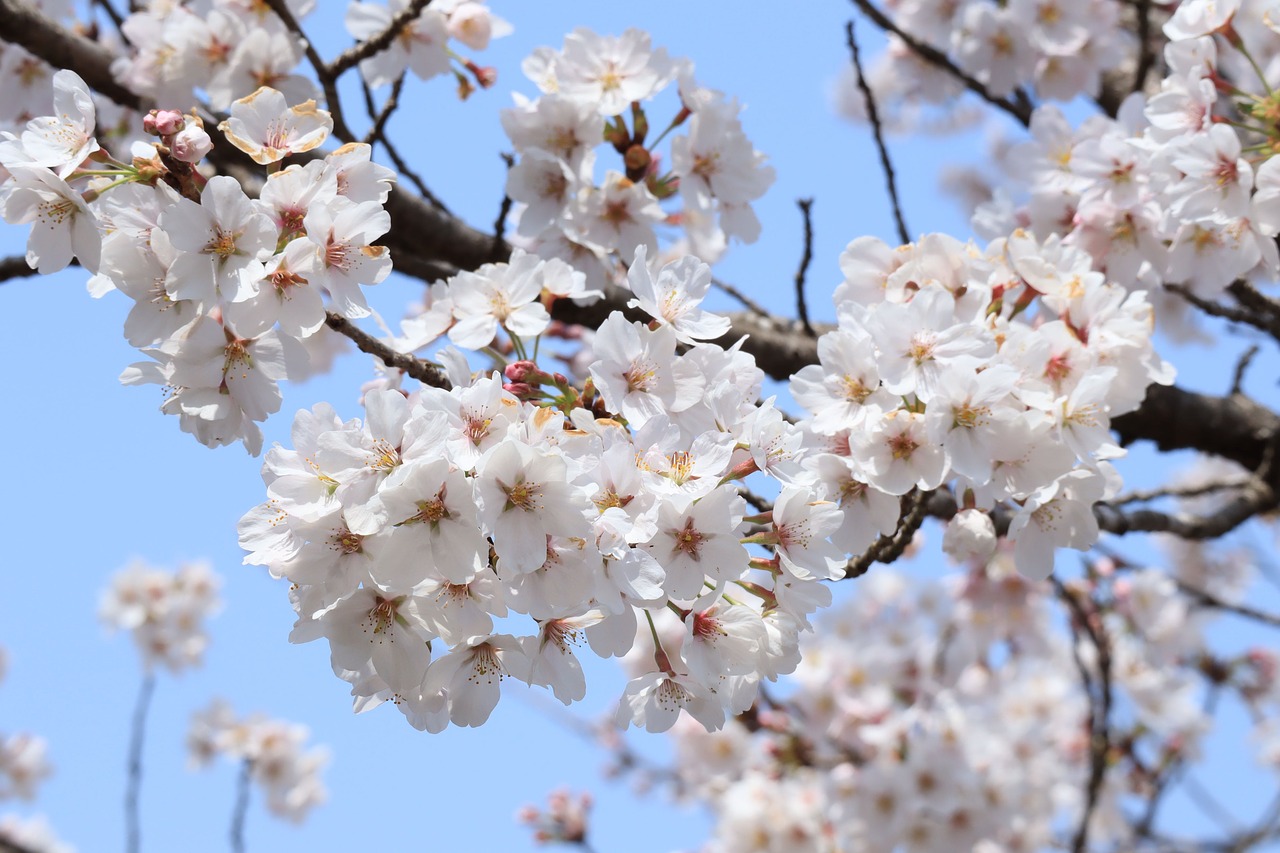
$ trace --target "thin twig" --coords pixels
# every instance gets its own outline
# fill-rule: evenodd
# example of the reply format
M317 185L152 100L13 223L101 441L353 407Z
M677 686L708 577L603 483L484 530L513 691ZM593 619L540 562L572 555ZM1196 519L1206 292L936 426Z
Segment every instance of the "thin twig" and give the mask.
M1254 307L1240 307L1233 305L1225 305L1196 295L1184 284L1165 284L1165 289L1183 298L1210 316L1217 316L1232 323L1242 323L1263 331L1280 341L1280 316L1269 314Z
M250 797L250 787L252 767L252 760L244 759L241 763L237 776L236 793L230 828L230 842L233 853L245 853L244 833Z
M1110 644L1101 620L1092 618L1075 595L1055 577L1050 577L1054 589L1072 613L1072 632L1083 631L1095 648L1098 677L1095 683L1081 659L1077 657L1077 662L1090 699L1090 765L1085 794L1085 806L1071 844L1072 853L1086 853L1088 842L1089 826L1097 806L1107 767L1107 760L1110 749L1110 719L1113 697L1112 693ZM1096 697L1093 688L1096 683Z
M355 137L345 122L341 101L336 84L336 76L320 56L289 8L285 0L262 0L280 19L288 30L302 41L305 54L316 75L324 93L327 108L332 118L334 135L345 142L355 141Z
M493 227L494 233L495 253L504 242L506 223L512 207L513 201L509 195L505 192ZM508 174L515 164L514 154L502 152L499 156L504 160Z
M984 84L961 69L942 51L908 34L902 29L869 0L851 0L855 5L881 29L892 33L922 59L949 73L982 99L1010 115L1025 127L1029 126L1033 109L1029 97L1021 90L1015 92L1013 100L993 95Z
M1261 610L1247 605L1236 604L1228 602L1194 586L1181 581L1177 581L1178 588L1202 607L1229 613L1273 627L1280 628L1280 615Z
M120 13L116 10L110 0L93 0L93 4L101 8L111 21L117 30L121 31L121 35L127 43L128 39L123 35L122 28L124 23L124 19Z
M137 698L133 715L127 765L127 780L125 796L126 844L126 853L137 853L140 849L140 840L139 799L143 768L142 758L145 739L145 730L147 713L155 685L155 674L148 671L142 680Z
M326 67L326 73L334 80L363 60L387 48L411 22L415 20L432 0L412 0L409 4L392 18L387 27L379 34L350 48Z
M763 317L770 316L768 311L733 285L713 277L710 284L739 302L750 311Z
M1258 345L1254 344L1244 351L1238 361L1233 374L1233 378L1230 393L1235 394L1240 394L1245 375L1251 362L1258 353L1260 349Z
M409 168L385 132L386 123L399 105L399 98L405 82L405 74L402 73L394 82L387 100L380 110L376 107L371 87L362 78L361 87L367 112L373 125L362 141L371 144L380 143L400 173L411 181L424 199L443 212L449 213L447 206L425 185L424 180Z
M451 384L440 367L409 354L396 352L387 345L361 329L343 316L329 310L326 315L326 324L330 329L351 339L361 351L379 358L386 366L400 369L406 374L427 385L445 389L451 388Z
M816 338L817 334L810 322L804 290L807 271L812 260L813 236L811 210L814 199L797 199L797 204L802 214L804 227L803 232L803 251L799 267L794 277L797 306L797 316L805 332L812 338Z
M362 140L366 143L371 144L378 140L385 138L385 125L399 105L399 97L403 89L406 74L402 72L393 83L387 99L380 110L374 110L372 91L368 85L364 84L362 88L365 97L366 107L373 124Z
M847 42L856 74L857 85L864 99L875 142L878 150L882 169L885 177L894 215L900 243L904 245L911 242L910 233L905 222L896 182L896 178L883 135L882 123L874 96L866 80L861 62L859 49L855 34L854 20L850 19L846 25Z
M1184 498L1191 497L1197 497L1231 489L1240 488L1248 484L1248 478L1236 479L1238 480L1216 482L1184 487L1165 487L1149 490L1137 490L1117 497L1108 502L1113 508L1131 503L1146 502L1168 497Z

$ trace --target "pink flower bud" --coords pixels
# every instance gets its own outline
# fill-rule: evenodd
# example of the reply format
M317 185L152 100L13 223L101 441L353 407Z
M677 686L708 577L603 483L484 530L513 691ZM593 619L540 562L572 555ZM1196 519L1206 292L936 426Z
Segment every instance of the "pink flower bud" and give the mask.
M172 135L182 130L185 124L185 116L180 111L166 109L164 110L152 110L143 120L144 129L147 133L163 137Z
M504 383L503 389L521 399L526 399L536 395L537 389L533 386L522 382Z
M537 365L533 362L528 360L518 360L507 365L504 371L504 376L513 382L523 383L528 381L531 375L538 373Z
M213 144L208 134L202 127L193 124L185 127L174 136L170 147L175 158L188 163L197 163L211 151Z

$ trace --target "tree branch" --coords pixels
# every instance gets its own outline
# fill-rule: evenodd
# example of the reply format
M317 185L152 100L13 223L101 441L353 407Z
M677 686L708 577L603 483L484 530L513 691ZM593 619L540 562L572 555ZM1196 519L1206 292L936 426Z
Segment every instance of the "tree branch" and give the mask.
M284 24L286 28L302 41L306 57L312 67L323 90L327 108L332 118L334 135L345 142L355 141L355 136L345 122L341 100L336 85L336 76L320 56L298 21L284 0L263 0L266 4Z
M856 82L863 96L875 143L878 149L882 170L885 177L894 215L900 243L905 244L912 242L909 230L906 225L896 184L896 177L883 136L883 129L875 98L865 78L861 62L859 49L855 34L854 22L851 18L846 25L847 42L856 74Z
M431 0L412 0L409 4L392 18L386 29L373 38L357 44L343 53L326 68L327 75L335 80L363 60L372 56L390 46L397 36L430 4Z
M869 0L851 0L855 5L882 30L893 33L897 37L922 59L949 73L982 99L1010 115L1025 127L1029 125L1033 107L1024 91L1018 90L1013 99L993 95L984 84L960 68L944 53L936 48L909 35Z
M0 39L17 44L54 67L75 70L91 88L120 105L144 114L153 106L151 102L118 83L109 69L115 55L105 47L93 41L70 32L38 11L19 0L0 0Z
M1110 749L1110 717L1113 701L1110 646L1102 621L1086 610L1076 595L1052 575L1050 579L1057 594L1071 612L1070 626L1073 634L1085 633L1095 648L1098 677L1096 681L1092 678L1087 666L1076 652L1075 658L1089 699L1090 746L1090 768L1085 790L1085 805L1071 844L1072 853L1086 853L1088 842L1089 826L1096 808L1107 768L1107 760Z
M817 339L817 334L809 321L808 311L805 295L805 283L808 268L812 260L813 233L811 211L814 199L797 199L797 205L802 213L803 221L803 251L800 263L794 279L797 305L797 316L802 327L808 336Z
M927 516L932 496L937 493L915 490L902 497L902 514L894 534L881 537L855 560L850 560L845 569L844 580L859 577L868 571L873 563L878 562L888 564L899 558L904 553Z
M326 325L331 329L351 339L361 351L379 358L386 366L400 369L407 375L427 385L448 390L451 384L440 367L409 354L397 352L355 325L348 319L330 310L326 314Z

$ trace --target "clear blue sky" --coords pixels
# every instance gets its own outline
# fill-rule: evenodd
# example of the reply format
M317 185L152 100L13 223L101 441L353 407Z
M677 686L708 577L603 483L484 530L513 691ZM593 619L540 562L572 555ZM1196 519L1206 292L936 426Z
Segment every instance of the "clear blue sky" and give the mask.
M182 744L190 713L220 695L242 713L257 711L307 724L334 755L325 777L332 800L298 829L269 816L255 798L246 833L250 849L534 850L512 813L559 784L596 792L596 849L620 853L696 847L710 827L706 816L600 778L604 755L510 688L487 726L432 735L414 732L392 708L354 717L345 685L331 674L326 643L292 646L285 640L293 620L283 585L242 564L234 527L239 516L263 497L259 466L240 447L206 450L158 413L159 389L120 387L119 372L140 357L120 335L128 301L117 293L95 302L85 294L81 272L0 284L1 446L8 448L2 512L7 525L0 613L0 642L10 653L10 675L0 686L0 732L33 731L47 738L56 772L32 810L46 813L62 836L83 851L119 849L123 838L122 800L128 720L141 671L127 637L106 637L96 618L97 600L110 575L135 556L169 568L184 559L208 558L225 579L223 613L213 621L206 666L177 679L162 675L152 709L142 801L144 851L225 851L235 769L226 763L196 774L186 770ZM536 93L519 72L519 61L537 45L557 45L576 25L614 34L633 24L650 30L655 44L696 61L700 80L745 102L744 128L777 169L778 180L758 209L765 230L760 244L735 247L716 272L779 312L794 312L791 282L801 250L797 197L815 196L815 259L809 278L813 313L827 318L839 251L851 238L868 233L893 241L892 222L869 133L832 115L827 89L848 61L843 28L851 7L843 2L799 4L651 1L640 5L548 0L494 5L516 28L476 59L499 69L499 85L459 105L450 80L409 81L390 133L433 190L469 222L488 229L501 200L506 143L497 119L513 90ZM908 219L913 231L969 232L957 207L936 193L936 168L944 158L981 156L974 141L894 143ZM358 416L357 387L370 376L369 360L357 354L343 358L332 375L286 388L282 413L265 424L267 442L287 442L292 411L328 399L344 417ZM612 663L589 665L587 701L572 710L588 717L611 709L625 680ZM327 1L304 23L329 57L349 43L338 17L344 4ZM420 285L394 277L370 293L375 306L392 320ZM18 253L26 234L0 230L0 253ZM668 753L663 738L641 735L632 742L660 757ZM357 92L348 89L348 114L362 110Z

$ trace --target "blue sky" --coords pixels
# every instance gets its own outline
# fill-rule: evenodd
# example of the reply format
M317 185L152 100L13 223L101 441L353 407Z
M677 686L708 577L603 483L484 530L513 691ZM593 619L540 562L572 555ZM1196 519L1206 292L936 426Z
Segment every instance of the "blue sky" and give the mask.
M47 738L57 771L32 810L47 813L63 837L85 851L118 848L123 838L122 802L128 721L141 670L127 636L107 637L96 619L97 600L111 574L136 557L169 568L186 559L209 559L224 579L224 611L212 623L206 666L177 678L161 675L152 710L142 800L143 850L225 851L235 772L227 763L196 773L187 771L181 744L191 712L221 695L240 713L258 711L307 724L334 756L325 776L332 800L299 827L282 824L254 801L246 831L249 849L535 850L512 813L560 784L596 793L596 849L621 853L695 847L708 833L708 817L600 777L605 755L516 689L509 688L490 722L480 729L418 734L390 708L355 717L344 684L331 674L325 643L291 646L286 640L293 618L283 585L241 562L234 524L264 494L257 460L237 446L208 451L158 413L159 389L120 387L118 373L140 357L120 335L128 301L115 293L97 302L85 295L82 272L0 283L1 446L8 447L2 513L7 525L0 616L0 642L10 653L10 673L0 685L0 732L33 731ZM828 318L839 253L850 239L867 233L894 241L892 221L869 133L832 115L827 89L848 61L843 31L851 6L840 2L787 5L655 0L640 5L549 0L493 5L516 29L476 59L499 69L498 85L459 104L449 80L409 81L390 134L433 190L470 223L488 229L501 202L504 168L498 153L509 149L497 118L513 91L536 92L519 72L520 60L538 45L557 45L577 25L609 34L640 25L673 55L693 58L701 81L743 101L745 130L778 170L778 181L757 209L765 227L760 244L735 247L716 272L776 311L794 312L791 282L802 248L796 198L814 196L815 258L809 276L812 314ZM947 158L980 158L977 141L931 140L893 143L907 215L912 232L969 233L959 208L936 192L937 168ZM340 360L333 374L286 388L282 413L265 424L267 442L287 442L291 412L326 399L345 417L358 416L358 387L370 377L369 359L354 353ZM588 719L612 708L625 680L613 663L588 665L588 700L570 710ZM338 17L343 4L326 2L304 24L328 57L349 44ZM370 292L371 302L391 320L414 298L419 284L394 277ZM669 752L663 738L639 735L631 742L661 760ZM19 253L26 233L0 230L0 255ZM347 114L361 112L359 94L348 86Z

